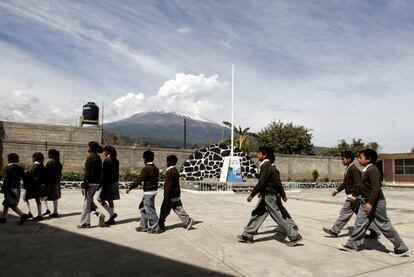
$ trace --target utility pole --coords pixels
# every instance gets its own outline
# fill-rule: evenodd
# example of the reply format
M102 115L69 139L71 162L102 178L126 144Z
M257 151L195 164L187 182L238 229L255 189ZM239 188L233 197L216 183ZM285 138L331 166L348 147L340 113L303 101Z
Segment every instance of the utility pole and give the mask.
M184 146L183 144L185 150L186 148L187 150L187 121L185 117L184 119Z

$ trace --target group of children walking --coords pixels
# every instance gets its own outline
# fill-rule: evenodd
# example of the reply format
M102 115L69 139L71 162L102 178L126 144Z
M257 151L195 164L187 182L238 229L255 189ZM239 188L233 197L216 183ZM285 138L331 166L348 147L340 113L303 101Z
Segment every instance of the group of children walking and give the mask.
M160 217L157 216L155 205L155 198L157 193L159 176L159 170L154 163L154 152L150 151L145 151L143 155L145 165L137 179L126 191L127 194L133 189L137 188L142 182L144 194L141 202L139 205L139 209L141 216L140 225L136 229L137 232L147 232L151 234L159 234L165 230L165 221L172 209L177 214L187 230L191 229L194 223L194 221L184 209L183 205L180 198L181 192L180 193L179 174L176 165L179 159L174 155L168 156L166 162L167 168L165 177L164 194L164 198L161 206Z
M381 174L375 164L379 155L373 149L366 149L359 154L359 163L363 168L362 173L354 163L354 154L350 151L341 152L341 157L345 170L343 183L331 195L336 196L340 191L345 191L346 197L338 218L331 228L323 228L324 233L336 238L355 212L356 215L355 226L347 242L339 246L339 250L354 251L359 249L366 238L376 239L382 234L394 244L394 250L391 254L397 256L404 256L408 254L408 248L392 225L386 213L386 202L381 187ZM5 178L0 192L4 194L3 209L0 219L0 223L5 223L10 208L20 216L20 225L30 218L41 221L47 213L51 217L58 217L58 200L61 196L60 185L62 170L59 152L52 148L48 153L49 159L45 167L43 154L39 152L32 155L33 164L26 172L19 164L19 156L14 153L8 155L8 164ZM275 155L271 147L260 147L258 153L260 178L246 200L250 203L256 195L259 199L242 234L236 237L241 242L251 243L268 214L279 226L275 231L284 235L289 239L287 246L294 247L303 240L296 223L283 205L288 200L280 178L280 174L274 164ZM111 146L101 147L98 142L92 141L88 145L89 154L85 163L85 176L81 191L84 197L83 206L79 228L90 228L90 214L95 214L99 219L99 226L115 224L116 215L113 202L120 199L119 190L119 165L116 149ZM159 170L154 163L154 152L145 150L143 157L145 165L138 177L126 190L127 194L142 184L144 193L138 208L141 216L140 224L135 231L158 234L164 231L166 218L173 209L188 231L195 222L184 209L180 198L181 194L179 180L180 174L176 167L178 159L175 155L168 156L166 162L167 167L165 179L164 194L159 218L155 206L155 198L157 194L159 178ZM24 198L29 213L23 213L18 207L20 196L20 187L23 180ZM105 222L105 216L94 202L94 195L100 190L97 200L109 215L109 220ZM36 202L37 216L33 217L30 205L32 198ZM53 214L48 210L47 201L53 201ZM103 153L104 161L99 157ZM371 233L366 235L368 229Z
M90 217L91 213L95 214L99 219L98 225L102 227L106 225L113 225L117 216L114 210L114 201L120 199L119 190L119 162L117 159L117 153L115 148L111 146L101 147L98 142L93 141L88 144L88 152L90 153L85 163L85 175L82 190L84 197L83 211L81 217L81 221L78 228L90 228ZM145 151L143 157L145 165L138 177L126 191L127 195L133 189L142 184L144 193L141 203L139 205L139 210L141 217L140 224L135 231L157 234L165 230L165 221L171 210L174 210L184 224L186 229L190 229L194 222L186 212L183 207L180 197L179 172L175 167L179 159L174 155L167 156L167 169L165 178L164 195L164 199L161 208L160 218L158 218L155 206L155 198L157 193L159 180L159 170L154 163L154 153L151 151ZM109 220L105 222L105 215L102 213L94 202L94 196L99 189L100 191L97 200L109 214ZM102 152L105 158L103 164L99 154Z
M32 165L25 171L20 164L18 154L12 153L8 155L8 164L6 168L6 175L0 192L4 194L3 209L0 219L0 223L6 223L9 209L12 209L20 218L19 224L22 225L26 221L31 218L36 221L42 221L47 214L52 218L58 217L58 201L61 197L61 190L60 186L62 171L62 165L60 162L60 156L59 151L52 149L48 151L48 161L44 167L44 155L38 151L32 155ZM27 213L23 213L18 207L21 194L21 184L23 182L24 193L23 198L26 205ZM38 216L34 217L31 210L30 201L35 200ZM53 201L53 213L50 212L47 201ZM45 210L44 214L41 210Z
M335 196L344 189L346 194L345 201L339 217L331 228L323 228L323 231L332 237L336 238L355 212L357 216L354 228L350 237L346 243L339 245L339 249L345 251L358 251L366 238L376 239L382 234L394 244L394 251L389 254L396 256L408 256L408 248L392 225L386 213L386 202L381 187L381 173L375 164L379 155L372 149L367 149L360 152L359 157L359 164L363 167L362 174L354 162L354 154L350 151L345 151L341 153L342 164L346 167L343 182L331 195ZM258 152L259 168L260 175L258 183L247 198L248 203L257 195L259 199L242 234L236 237L241 242L252 243L254 236L267 216L271 216L278 226L275 232L280 232L289 238L288 246L295 246L303 239L298 231L298 227L282 203L281 199L286 203L287 197L281 182L279 172L273 164L275 157L273 150L268 147L261 147ZM371 234L366 235L369 229Z

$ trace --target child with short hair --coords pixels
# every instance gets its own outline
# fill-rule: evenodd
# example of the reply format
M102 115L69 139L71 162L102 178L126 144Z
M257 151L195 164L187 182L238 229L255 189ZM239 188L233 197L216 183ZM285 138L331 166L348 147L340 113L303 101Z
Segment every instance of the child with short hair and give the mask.
M24 175L24 171L19 162L19 156L15 153L10 153L8 156L8 165L6 168L6 173L1 190L0 192L4 194L4 199L3 203L4 208L0 218L0 223L7 223L7 215L10 207L13 211L20 216L20 220L18 224L21 225L25 223L28 219L28 215L23 213L18 207L20 196L21 189L20 188L22 179Z
M258 184L253 189L247 200L250 203L255 196L260 193L261 197L256 207L253 211L250 219L242 235L237 236L239 242L246 242L253 243L253 238L263 221L262 219L263 215L262 213L254 213L258 211L258 207L264 207L273 220L283 229L290 241L287 246L292 247L297 245L302 239L302 237L295 228L294 224L284 218L277 204L277 195L278 193L282 195L284 191L279 177L268 159L274 156L273 148L268 147L260 147L258 153L258 159L260 162L260 176ZM286 196L282 196L285 202L287 200Z
M105 215L100 212L98 208L94 202L94 196L100 186L102 170L102 161L98 153L103 153L103 149L97 141L92 141L88 143L88 151L89 155L86 160L84 169L85 171L84 181L82 185L82 194L84 198L83 210L81 216L80 225L76 226L79 228L90 228L90 214L93 212L99 219L98 227L104 227L105 223Z
M343 228L348 222L351 218L354 213L357 214L360 203L359 201L354 201L352 198L352 194L357 191L357 187L359 186L361 178L361 172L354 163L354 159L355 157L353 152L348 150L341 152L341 159L343 164L346 168L345 169L344 178L342 183L337 189L333 191L331 195L334 197L340 192L344 190L346 195L345 201L338 218L334 224L331 228L323 228L324 232L333 237L337 237ZM371 224L370 228L370 238L376 238L381 234L374 224Z
M45 178L44 157L42 153L37 152L32 155L32 159L33 163L30 169L25 172L24 180L24 185L25 193L23 198L27 206L28 210L28 216L32 218L36 221L39 221L43 220L42 211L41 200L41 195L42 185L44 184ZM33 218L31 211L29 199L30 200L34 198L37 206L38 216Z
M175 165L177 164L178 160L177 156L173 155L169 155L167 158L167 168L165 178L164 194L164 198L161 207L159 222L159 226L161 230L165 230L165 220L172 210L175 212L182 222L187 230L190 230L194 222L194 221L188 214L184 209L180 198L181 194L180 186L179 181L179 173Z
M372 222L376 225L383 235L393 243L394 247L394 252L390 252L391 255L396 256L406 256L408 253L408 248L402 240L397 232L392 225L390 220L387 215L386 210L386 201L381 188L381 173L375 164L377 160L378 156L377 152L372 149L367 149L360 152L359 159L360 165L364 167L360 184L357 191L354 191L353 196L355 197L361 195L360 205L355 223L354 231L348 241L344 244L340 244L340 250L349 251L357 251L359 247L363 244L366 232Z
M141 202L139 206L140 213L141 215L140 226L135 228L137 232L147 232L152 234L156 234L160 233L158 218L156 211L155 204L155 198L157 193L159 177L159 170L154 164L154 152L148 150L143 153L144 164L146 164L141 171L141 173L135 181L129 187L126 191L127 194L133 189L137 188L143 182L143 188L144 194Z

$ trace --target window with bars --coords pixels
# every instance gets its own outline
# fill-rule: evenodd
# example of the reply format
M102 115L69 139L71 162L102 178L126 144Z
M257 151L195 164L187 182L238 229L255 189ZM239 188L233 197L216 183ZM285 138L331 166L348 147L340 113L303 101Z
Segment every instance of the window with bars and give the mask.
M414 159L396 159L394 163L395 167L395 174L414 174Z

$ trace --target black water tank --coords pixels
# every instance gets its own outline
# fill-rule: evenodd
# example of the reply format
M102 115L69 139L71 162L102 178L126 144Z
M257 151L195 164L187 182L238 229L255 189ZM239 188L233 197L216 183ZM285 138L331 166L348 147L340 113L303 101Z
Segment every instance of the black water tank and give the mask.
M89 121L99 121L99 107L93 102L89 102L83 106L83 113L82 113L84 120Z

